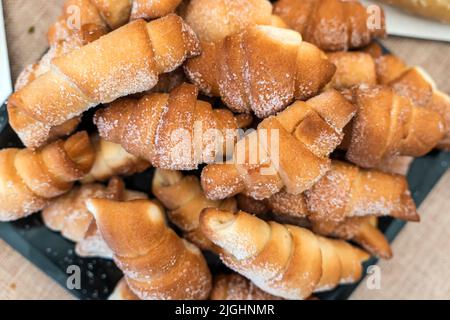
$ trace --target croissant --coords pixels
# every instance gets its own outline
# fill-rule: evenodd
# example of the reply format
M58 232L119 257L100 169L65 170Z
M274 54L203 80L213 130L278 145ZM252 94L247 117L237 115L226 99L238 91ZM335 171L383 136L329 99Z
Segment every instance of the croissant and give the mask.
M373 225L372 216L390 216L409 221L419 221L419 217L405 177L399 175L389 174L374 170L365 170L353 165L338 161L333 161L331 170L317 183L303 194L295 195L282 191L274 195L260 204L270 209L277 215L299 218L308 218L315 232L323 235L336 237L354 241L360 244L368 251L382 258L390 258L392 254L388 243L381 232ZM256 214L262 212L253 210L254 206L251 200L240 197L239 207Z
M392 87L396 94L400 95L410 100L416 107L423 107L427 109L438 113L444 120L445 129L444 127L445 136L438 144L439 148L446 149L450 149L450 98L445 94L435 88L434 82L428 74L420 68L416 67L409 67L400 59L393 55L381 55L381 48L377 45L372 45L363 52L345 52L329 53L328 58L336 65L337 69L333 79L328 86L341 90L361 85L367 85L372 86L378 83Z
M348 124L355 112L355 107L336 91L330 90L305 102L298 101L276 116L269 117L260 123L257 131L252 132L236 144L234 156L231 163L219 164L213 164L206 166L202 173L202 186L208 198L213 200L224 199L243 192L256 199L268 198L285 187L288 193L299 194L310 188L330 169L331 163L328 155L341 143L343 136L342 129Z
M197 100L198 90L194 85L184 84L175 89L169 94L149 94L139 100L133 99L122 99L113 103L107 108L97 112L94 120L103 139L120 144L130 153L149 161L154 167L173 170L185 170L196 169L200 163L213 162L221 158L230 140L234 143L239 128L248 125L251 121L251 117L247 115L235 116L228 110L220 109L213 109L209 103Z
M159 74L169 72L175 69L187 58L199 53L199 45L196 36L180 17L173 14L146 24L143 20L136 20L83 47L53 61L51 70L39 77L11 96L9 103L26 112L32 117L51 126L56 126L80 114L90 108L101 103L107 103L126 95L148 90L157 84ZM165 37L169 32L172 37Z
M315 235L309 230L295 226L279 224L275 222L266 222L256 217L242 211L237 214L216 209L205 209L201 215L200 221L201 227L205 235L218 246L222 248L221 259L228 267L246 277L261 289L271 294L287 299L304 299L309 297L312 293L332 289L341 283L351 283L357 281L362 276L362 268L361 263L370 257L367 253L341 240L332 240Z
M122 180L113 177L110 181L107 187L99 184L88 184L76 187L66 194L51 201L49 205L42 210L42 217L46 226L52 230L57 232L61 232L64 237L76 243L75 250L79 256L86 257L99 257L111 259L113 254L102 238L95 223L93 216L88 210L85 201L92 198L104 198L129 201L139 199L147 199L146 195L142 193L134 191L126 190Z
M302 34L305 40L314 44L320 48L327 51L344 51L350 49L363 47L370 43L375 37L384 37L386 34L384 12L381 7L377 6L375 11L367 9L358 1L328 0L278 0L274 5L274 14L278 15L293 29ZM373 5L370 9L374 9Z
M0 221L11 221L25 217L44 208L50 199L60 196L71 189L75 181L82 179L90 170L94 161L95 154L87 133L81 132L72 136L65 141L59 140L38 150L9 148L0 151Z
M115 262L124 273L129 287L142 300L153 299L208 299L211 287L211 275L205 260L199 249L176 235L166 224L163 210L156 204L147 200L137 200L129 202L119 202L103 199L92 199L87 201L87 207L94 216L98 227L104 239L114 253Z
M272 4L267 0L191 0L187 7L185 16L186 22L190 25L201 41L210 42L217 42L229 35L237 33L249 26L256 25L272 25L285 26L280 18L272 14Z
M217 248L204 236L199 228L199 219L201 211L206 208L218 208L233 211L237 211L236 200L232 198L222 201L213 201L206 198L201 187L199 179L195 176L184 176L181 172L158 169L155 172L152 185L152 192L168 211L168 217L175 225L183 231L185 238L205 250L216 251Z
M127 176L142 172L149 168L151 166L148 162L130 154L123 149L120 145L106 141L95 134L91 140L92 140L96 155L95 157L95 161L90 172L82 180L83 183L91 183L97 181L105 181L114 176Z
M287 107L294 99L305 100L318 94L331 79L335 71L335 66L329 61L324 53L313 45L302 41L300 34L291 30L268 26L252 26L239 33L228 36L221 41L212 43L202 42L202 55L188 61L185 65L186 76L206 94L213 96L220 96L224 102L232 111L242 113L254 112L258 117L263 118L276 113Z
M276 296L270 294L263 291L253 284L252 282L237 274L221 274L214 277L213 289L211 290L210 300L280 300L280 298Z
M354 89L352 98L358 110L351 126L348 130L349 134L347 155L347 159L361 167L370 168L377 167L387 159L398 155L418 157L424 155L433 149L444 136L444 123L442 117L437 113L428 109L414 106L410 100L399 95L391 88L384 86L361 86Z

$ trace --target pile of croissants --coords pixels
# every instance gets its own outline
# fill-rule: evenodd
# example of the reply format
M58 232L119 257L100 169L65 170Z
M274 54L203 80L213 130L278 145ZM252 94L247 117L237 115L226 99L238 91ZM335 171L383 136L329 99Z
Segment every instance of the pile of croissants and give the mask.
M40 61L24 69L8 102L9 123L27 148L0 150L0 221L14 221L41 211L46 226L74 242L79 256L112 259L125 275L110 299L307 299L320 292L358 281L363 273L362 263L372 256L388 259L393 255L388 242L377 226L377 217L388 216L409 221L420 221L405 176L412 158L423 156L435 148L450 150L450 100L421 68L408 66L395 55L385 54L374 39L385 36L385 22L382 9L375 25L368 23L373 13L357 1L325 0L206 0L67 0L61 16L48 32L49 50ZM178 145L171 134L180 128L193 135L196 122L226 135L229 131L248 130L248 134L234 137L233 144L211 148L208 141L190 140L192 151L172 156ZM147 194L127 189L121 177L140 173L155 167ZM216 253L231 273L212 275L203 252ZM278 132L277 154L260 137L262 132ZM76 130L83 117L97 126L95 134ZM78 26L73 24L73 7L78 8ZM228 161L216 162L218 149ZM93 118L84 112L97 106Z

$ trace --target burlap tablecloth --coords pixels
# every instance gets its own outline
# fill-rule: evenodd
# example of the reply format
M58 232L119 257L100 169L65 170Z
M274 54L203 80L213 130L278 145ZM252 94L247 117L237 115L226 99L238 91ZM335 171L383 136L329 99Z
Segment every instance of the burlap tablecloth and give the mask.
M422 299L432 298L437 299L450 299L450 250L448 245L450 238L450 171L448 171L420 208L422 220L420 224L409 223L395 241L393 247L395 255L392 260L381 262L381 289L370 290L364 282L353 295L352 299L411 299L415 298ZM45 36L48 27L60 13L62 0L4 0L6 25L13 79L15 79L20 71L26 64L34 62L44 53L47 47ZM71 295L0 240L0 299L72 299ZM438 87L445 92L450 93L450 83L448 79L450 67L450 45L445 43L396 38L391 38L382 42L392 51L412 65L419 65L425 68L435 80Z

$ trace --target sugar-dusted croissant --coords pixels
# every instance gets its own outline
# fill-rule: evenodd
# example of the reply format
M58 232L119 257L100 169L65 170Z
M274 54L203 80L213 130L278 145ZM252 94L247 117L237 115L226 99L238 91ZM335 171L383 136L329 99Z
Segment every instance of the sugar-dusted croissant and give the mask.
M216 209L205 209L201 216L201 228L207 237L222 249L221 258L226 265L247 278L264 291L277 296L288 299L304 299L309 297L312 293L332 289L341 283L351 283L357 281L362 276L362 268L361 263L370 257L367 253L341 240L332 240L318 236L306 229L289 225L284 225L274 222L267 222L242 211L237 214Z
M219 208L232 211L237 211L236 200L232 198L222 201L213 201L206 198L201 187L199 179L195 176L184 176L181 172L158 169L155 172L152 185L152 192L156 197L168 210L168 216L171 221L184 232L186 238L204 250L216 251L215 246L204 236L199 228L199 219L201 211L206 208Z
M214 277L213 289L212 289L210 297L211 300L280 300L280 298L265 292L257 287L250 281L238 274L221 274Z
M298 101L276 116L269 117L259 124L258 129L237 142L232 163L208 165L202 172L202 186L208 198L214 200L223 199L241 193L245 193L256 199L268 198L285 187L288 193L298 194L310 188L330 169L331 163L328 155L341 143L343 136L343 128L349 123L355 112L355 107L335 90L330 90L305 102Z
M211 275L205 260L199 249L176 235L166 224L162 207L150 201L138 200L127 202L119 202L103 199L92 199L87 201L87 206L93 215L104 239L114 253L114 258L118 266L124 273L131 290L141 299L208 299L211 287Z
M108 141L120 144L130 153L149 161L154 167L173 170L188 170L197 168L199 164L215 162L217 158L222 160L226 145L235 142L238 129L251 123L251 117L247 115L234 116L229 110L221 109L213 109L211 105L204 101L197 100L198 90L195 86L186 83L174 89L170 94L148 94L139 100L126 98L114 102L108 108L97 111L94 121L98 128L101 137Z
M235 112L246 113L253 112L260 118L275 114L288 106L294 99L305 100L317 94L331 79L335 71L335 66L329 61L324 53L312 44L302 41L300 34L294 31L270 26L252 26L239 33L228 36L221 41L213 43L202 42L202 53L199 57L189 60L184 67L189 79L201 89L204 94L215 96L220 96L228 107Z
M420 219L408 187L405 177L399 175L389 174L374 170L365 170L353 165L338 161L333 161L331 170L316 184L303 194L295 195L282 191L265 200L262 204L273 211L277 215L294 218L307 218L312 224L313 230L323 235L328 235L354 241L362 245L366 250L379 257L388 258L392 255L389 245L383 235L374 225L371 217L380 216L389 216L409 221L416 221ZM249 199L243 199L239 197L240 208L257 214L262 211L255 211L253 202Z
M200 53L199 43L195 35L180 17L173 14L146 24L144 20L136 20L83 47L53 61L52 69L13 94L9 100L9 104L13 105L38 120L52 126L58 125L101 103L107 103L123 96L151 89L157 84L159 74L169 72L177 68L187 58ZM169 32L171 37L165 37Z
M361 86L354 89L352 99L358 110L348 131L347 159L361 167L370 168L377 167L387 159L398 155L419 157L434 149L444 136L444 121L438 113L431 110L413 105L410 100L399 95L390 87L382 86Z
M92 215L88 210L86 206L86 200L93 198L103 198L128 201L139 199L148 199L146 194L134 191L126 190L122 181L117 178L112 178L107 187L100 184L88 184L76 187L66 194L51 201L42 211L43 220L47 227L54 231L61 232L64 237L76 243L75 251L79 256L86 257L99 257L111 259L113 255L111 251L104 241L99 232Z
M327 55L329 59L336 67L336 72L332 80L328 86L339 90L349 88L356 85L377 85L377 67L375 61L371 55L367 53L359 51L352 51L350 52L336 52L328 53Z
M377 10L370 11L366 8L358 1L332 0L278 0L274 6L274 13L279 16L292 28L302 34L305 40L314 44L326 51L340 51L362 47L370 43L373 38L378 37L383 37L386 35L384 13L381 7L370 7Z
M379 45L372 44L370 47L366 48L366 52L340 52L327 54L330 60L336 65L337 69L333 79L329 86L338 89L346 89L354 86L365 85L373 86L377 83L392 87L396 94L400 95L410 100L416 107L423 107L429 110L437 112L444 120L445 130L445 137L439 142L438 147L444 149L450 149L450 98L444 93L438 90L430 76L422 69L418 67L408 67L407 64L397 57L390 54L382 55Z
M201 41L212 42L217 42L229 35L237 33L249 26L256 25L280 25L280 18L272 14L272 4L267 0L191 0L187 7L185 18L187 23L190 25Z
M72 136L65 141L59 140L40 149L34 151L30 149L4 149L0 151L0 221L8 221L20 219L44 208L50 199L57 197L69 191L72 187L74 182L83 178L90 170L94 162L95 153L87 133L81 132Z
M408 67L398 58L394 56L388 55L377 58L377 71L380 81L392 87L395 92L400 95L411 100L414 105L436 112L444 119L444 129L445 135L438 145L438 147L446 150L450 150L450 97L437 89L435 84L431 77L422 69L418 67Z
M88 175L82 179L82 183L91 183L97 181L104 181L109 179L114 176L127 176L142 172L149 168L150 164L146 161L127 152L120 145L104 140L97 135L93 135L92 140L96 155L94 164Z

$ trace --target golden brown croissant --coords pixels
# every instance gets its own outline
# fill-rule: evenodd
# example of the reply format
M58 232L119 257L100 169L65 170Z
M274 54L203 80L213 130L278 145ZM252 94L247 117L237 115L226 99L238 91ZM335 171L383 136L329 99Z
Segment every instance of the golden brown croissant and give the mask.
M247 115L234 116L230 111L223 109L212 109L211 105L204 101L197 100L198 90L194 85L184 84L175 89L169 94L149 94L139 100L126 98L114 102L108 108L97 111L94 121L98 128L101 137L108 141L120 144L130 153L149 161L154 167L173 170L188 170L197 168L200 163L210 163L222 158L227 141L235 142L239 128L248 125L251 121L251 117Z
M106 141L97 135L93 135L92 140L96 155L94 164L88 175L82 179L82 183L91 183L97 181L105 181L114 176L127 176L142 172L149 168L151 166L148 162L126 152L120 145Z
M131 13L131 20L140 19L152 19L159 18L174 12L183 0L133 0L132 8Z
M279 300L282 299L278 297L265 292L257 287L250 281L243 277L238 274L221 274L214 277L213 289L210 296L210 300Z
M202 42L202 53L199 57L189 60L184 67L189 79L200 88L203 93L214 96L220 96L228 107L235 112L246 113L253 112L261 118L274 114L284 109L295 99L304 100L316 95L331 79L335 71L335 66L329 61L324 53L313 45L302 41L300 34L294 31L270 26L252 26L239 33L230 35L221 41L213 43Z
M346 89L354 86L365 85L373 86L377 83L392 87L396 94L400 95L410 100L416 107L423 107L429 110L437 112L444 120L445 130L445 137L439 142L438 147L444 149L450 149L450 98L445 94L436 89L434 82L428 74L420 68L416 67L408 67L402 60L395 56L390 54L386 55L381 55L381 48L377 45L372 44L365 52L340 52L327 54L330 60L336 65L337 70L333 79L329 86L338 89Z
M264 205L264 210L254 210L256 204L250 199L239 197L239 208L257 214L267 212L269 208L278 216L293 218L308 218L314 231L322 235L337 237L347 240L353 240L364 247L368 252L383 258L390 258L392 254L388 242L374 224L371 217L380 216L389 216L410 221L416 221L420 219L409 191L406 179L402 176L384 173L374 170L363 170L353 165L333 160L332 169L316 184L303 194L295 195L282 191L265 200L258 206Z
M358 110L350 128L348 128L348 144L347 159L361 167L370 168L377 167L387 159L398 155L418 157L422 156L432 150L444 136L444 122L439 113L427 109L414 106L410 100L399 95L390 87L382 86L361 86L354 89L352 99Z
M388 81L387 84L392 87L395 92L400 95L411 100L414 105L436 112L444 119L444 129L445 135L438 145L440 149L450 150L450 97L437 89L435 84L431 77L422 69L418 67L402 67L402 61L396 57L390 56L384 56L377 59L378 71L379 77L384 81ZM395 69L393 65L399 66Z
M199 43L194 33L184 22L180 17L173 14L146 24L144 20L136 20L83 47L53 61L51 70L39 77L11 96L8 103L25 112L35 119L52 126L58 125L101 103L107 103L123 96L148 90L157 84L159 74L173 71L187 58L200 53ZM165 37L169 32L172 37Z
M268 198L285 187L288 193L299 194L310 188L330 169L331 163L328 155L341 143L343 136L342 129L348 124L355 112L355 107L336 91L330 90L305 102L298 101L276 116L269 117L259 124L258 129L237 142L232 163L208 165L202 172L202 186L208 198L214 200L223 199L243 192L257 199Z
M384 13L381 7L378 6L373 12L366 8L358 1L332 0L278 0L274 6L274 13L279 16L293 29L301 33L305 40L314 44L320 48L327 51L340 51L362 47L370 43L373 38L378 37L383 37L386 35Z
M199 219L201 211L206 208L219 208L233 211L237 211L236 200L232 198L222 201L216 201L208 200L204 194L198 178L194 176L184 176L181 172L158 169L155 172L152 185L152 192L156 197L168 210L168 216L171 221L184 232L185 238L192 242L202 249L207 250L216 251L217 248L204 236L199 228Z
M113 255L111 251L104 241L99 232L92 215L88 210L86 206L86 200L93 198L103 198L128 201L139 199L147 199L147 195L139 192L126 190L122 181L117 178L112 178L107 187L99 184L89 184L76 187L66 194L51 201L49 205L43 209L42 214L43 220L47 227L54 231L61 232L64 237L76 243L75 251L79 256L86 257L99 257L111 259Z
M271 3L267 0L191 0L187 7L185 18L187 23L190 25L201 41L212 42L217 42L229 35L237 33L249 26L256 25L280 25L280 19L272 14L273 9Z
M177 236L166 224L162 207L150 201L138 200L127 202L119 202L103 199L92 199L87 201L87 207L93 215L104 239L114 253L114 258L118 266L124 273L131 290L141 299L208 299L211 287L211 275L205 260L198 248Z
M42 57L38 63L32 64L26 67L19 76L15 85L15 90L18 91L37 78L50 70L53 60L98 39L101 36L107 33L108 29L101 15L91 0L67 0L64 6L63 13L55 24L50 27L48 34L48 40L51 47L46 54ZM9 103L8 110L9 123L26 147L33 148L37 148L64 136L71 134L82 120L78 117L73 118L58 126L52 126L35 119L22 110ZM70 29L68 24L70 20ZM105 2L113 2L109 0Z
M87 132L81 132L72 136L65 141L59 140L38 150L24 149L4 149L0 151L0 221L8 221L20 219L44 208L50 199L57 197L69 191L72 187L75 181L82 179L90 170L94 162L95 154Z
M362 268L361 263L370 257L367 253L341 240L333 240L314 235L310 230L294 226L279 224L275 222L266 222L256 217L242 211L237 214L216 209L205 209L201 216L201 227L206 236L218 246L222 248L221 259L229 267L247 278L264 291L277 296L288 299L304 299L309 297L312 293L332 289L341 283L351 283L357 281L362 276Z

